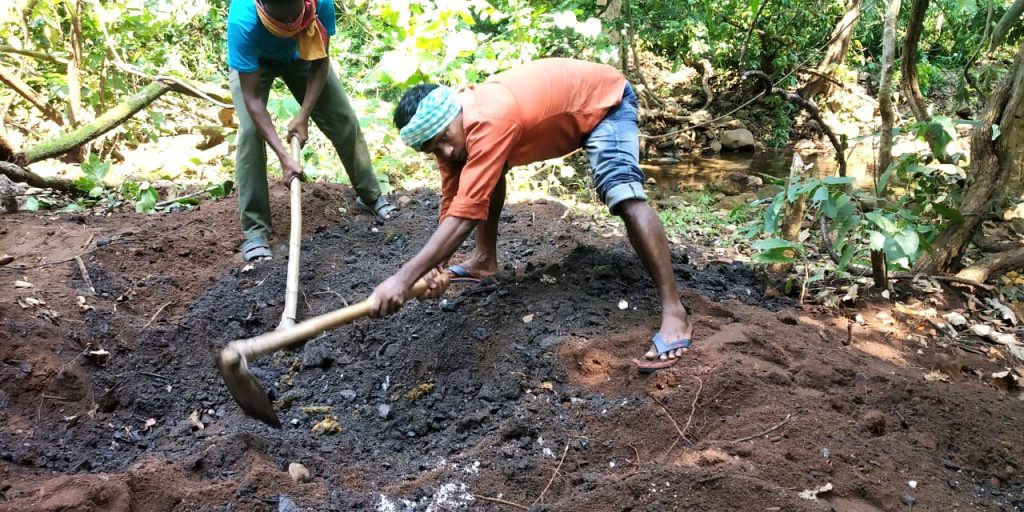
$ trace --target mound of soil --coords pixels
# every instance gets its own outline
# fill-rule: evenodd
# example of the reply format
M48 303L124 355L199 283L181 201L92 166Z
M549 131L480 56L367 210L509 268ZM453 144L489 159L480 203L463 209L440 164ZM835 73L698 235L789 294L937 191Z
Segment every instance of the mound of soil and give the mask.
M938 357L871 328L850 329L846 319L806 311L783 299L762 297L762 286L745 264L702 263L700 248L673 246L673 262L696 326L696 348L674 367L650 376L639 376L630 361L645 351L658 318L654 288L626 240L601 221L581 227L564 217L565 206L552 202L508 205L501 228L502 273L478 285L456 285L442 301L411 302L399 313L384 320L365 320L325 333L297 350L280 352L250 365L274 401L285 428L278 431L244 416L231 399L212 363L225 343L275 329L284 303L285 258L240 270L234 202L226 201L173 215L58 218L17 216L6 222L0 247L22 265L30 253L58 261L92 247L88 233L105 242L83 258L96 293L91 296L74 262L2 273L2 326L0 470L2 510L701 510L869 511L874 510L1023 510L1024 403L959 372L992 364L969 354L942 353L943 360L957 368L950 382L926 382L922 376ZM385 224L337 210L352 198L349 191L316 184L303 191L307 238L303 241L300 318L313 317L361 299L425 243L436 221L437 195L415 192L396 220ZM286 227L286 196L275 189L275 223ZM294 481L287 471L292 462L305 465L312 480ZM15 279L32 282L34 288L12 288ZM101 347L109 356L90 356Z

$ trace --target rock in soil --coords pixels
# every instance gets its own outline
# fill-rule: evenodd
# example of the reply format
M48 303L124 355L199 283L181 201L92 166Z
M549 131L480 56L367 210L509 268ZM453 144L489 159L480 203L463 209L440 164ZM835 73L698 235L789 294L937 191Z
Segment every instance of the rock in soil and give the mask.
M310 481L312 478L310 473L306 467L302 464L293 462L288 465L288 472L294 482L299 483L304 483Z

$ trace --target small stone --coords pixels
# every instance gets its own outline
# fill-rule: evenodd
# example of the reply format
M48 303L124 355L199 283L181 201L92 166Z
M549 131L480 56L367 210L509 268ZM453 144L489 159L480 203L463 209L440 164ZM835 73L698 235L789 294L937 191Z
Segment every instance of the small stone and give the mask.
M304 483L310 481L312 478L308 469L302 464L293 462L288 465L288 472L294 482L299 483Z
M742 129L726 130L721 133L721 144L723 148L735 150L744 149L752 149L754 146L754 139L753 135L748 129Z
M340 392L341 396L345 399L351 401L355 399L357 395L356 391L351 389L345 389Z
M347 264L355 264L358 260L358 259L355 255L352 255L345 257L344 262Z
M966 318L961 314L957 312L950 312L943 316L952 326L956 327L960 327L965 326L968 322Z
M381 404L377 406L377 412L380 418L384 419L388 419L390 416L390 406L387 404Z
M284 495L279 496L278 512L300 512L303 510L297 506L291 499Z
M306 344L303 349L302 362L304 368L320 368L325 369L330 366L334 359L329 349L324 343L314 341Z
M913 507L916 503L916 499L912 496L903 492L900 496L900 501L909 507Z

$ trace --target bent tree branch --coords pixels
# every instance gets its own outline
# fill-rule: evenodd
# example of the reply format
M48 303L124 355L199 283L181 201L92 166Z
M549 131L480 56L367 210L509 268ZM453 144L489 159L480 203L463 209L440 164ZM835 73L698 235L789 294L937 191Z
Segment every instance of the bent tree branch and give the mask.
M992 33L992 39L988 50L990 54L996 51L1002 43L1010 29L1021 17L1024 12L1024 0L1016 0L1007 10L1000 19L997 24Z
M9 87L42 112L50 120L59 125L63 125L63 119L59 112L58 112L43 99L39 97L31 87L19 78L16 74L6 67L0 66L0 81Z
M27 164L62 155L79 147L118 126L165 93L171 90L173 86L164 82L158 81L150 84L131 97L109 110L93 121L83 125L51 141L37 145L25 151L19 160Z
M745 71L742 78L753 77L759 80L764 88L764 95L776 94L788 100L807 112L819 125L823 133L827 136L835 150L839 176L846 177L847 164L845 156L845 149L834 132L822 118L819 109L815 103L804 98L799 95L792 93L778 87L773 87L770 77L762 71Z

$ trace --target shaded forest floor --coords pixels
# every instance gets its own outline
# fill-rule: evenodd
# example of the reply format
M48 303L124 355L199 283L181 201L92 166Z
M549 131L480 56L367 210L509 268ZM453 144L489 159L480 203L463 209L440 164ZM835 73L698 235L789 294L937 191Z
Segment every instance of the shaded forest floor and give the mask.
M6 215L0 228L0 251L15 257L0 272L0 510L382 510L710 510L1024 510L1024 405L1018 390L1000 391L979 376L1003 369L1001 362L948 347L907 341L907 332L923 332L912 318L882 321L891 304L863 303L840 312L800 307L786 298L769 298L748 265L708 257L700 247L674 244L673 265L696 324L696 348L671 370L640 376L629 361L642 353L657 322L654 289L621 231L599 219L575 219L556 201L507 205L499 249L505 266L495 282L454 286L443 302L412 303L390 319L360 321L320 336L302 349L263 358L252 370L271 391L285 428L276 431L241 415L213 367L214 354L229 341L274 329L283 305L286 257L241 271L234 198L184 212L159 215L116 213L109 217ZM435 223L438 199L432 192L412 192L398 219L383 225L355 211L349 188L315 183L305 187L301 318L323 313L360 299L423 244ZM286 190L274 187L274 219L281 232L287 224ZM302 463L313 479L295 483L286 470L291 463ZM72 259L80 253L96 292L92 295ZM929 298L939 307L956 298L948 289ZM828 484L816 501L799 496ZM941 369L947 382L922 377Z

